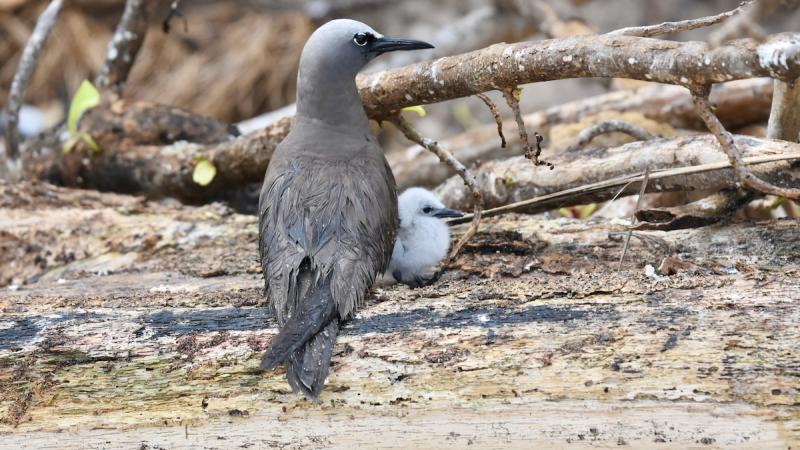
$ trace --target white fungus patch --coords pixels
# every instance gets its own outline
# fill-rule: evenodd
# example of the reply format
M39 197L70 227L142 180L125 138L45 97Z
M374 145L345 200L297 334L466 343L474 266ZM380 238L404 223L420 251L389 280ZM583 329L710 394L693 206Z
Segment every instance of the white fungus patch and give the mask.
M565 55L562 59L563 62L568 63L572 61L573 60L573 56L571 55Z
M791 36L780 36L758 46L757 51L760 66L770 71L773 75L779 70L785 71L789 69L789 63L796 60L800 54L800 41L793 35Z
M628 57L628 62L631 66L632 65L636 64L637 60L635 59L637 58L631 57L629 59Z

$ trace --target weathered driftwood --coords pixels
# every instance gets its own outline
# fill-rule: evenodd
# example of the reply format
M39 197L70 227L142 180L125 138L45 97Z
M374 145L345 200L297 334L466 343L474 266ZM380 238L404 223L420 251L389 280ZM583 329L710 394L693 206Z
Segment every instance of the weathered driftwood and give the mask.
M74 151L64 155L59 141L33 142L21 156L21 168L28 178L45 180L69 186L90 186L97 189L129 193L142 193L157 197L172 196L189 203L213 201L214 197L233 189L242 189L250 182L261 180L275 147L287 133L290 125L288 118L279 120L270 127L251 133L245 138L235 139L236 130L217 120L191 114L176 108L142 102L129 103L118 101L112 105L89 110L81 121L81 129L91 134L101 150L97 152L89 151ZM200 186L192 180L194 165L200 159L212 161L218 173L208 186Z
M620 77L680 85L706 85L740 79L768 76L787 81L800 77L800 36L790 33L771 36L763 43L742 39L714 49L702 42L678 42L625 36L597 35L510 44L496 44L481 50L359 77L360 93L366 109L372 117L381 118L400 108L417 104L427 104L528 83L583 77Z
M38 185L0 186L0 428L4 446L45 448L334 447L486 447L523 448L574 445L682 448L701 445L776 448L794 447L800 438L800 365L800 306L795 295L799 288L800 222L791 220L665 232L636 232L623 270L615 271L625 224L511 217L489 221L438 284L417 290L395 287L378 290L343 334L335 350L331 376L318 406L292 396L281 373L257 374L259 354L276 331L261 294L262 283L256 260L256 218L233 214L217 204L198 208L148 202L139 198ZM665 277L646 265L674 274Z
M533 167L520 156L501 161L489 162L473 172L482 193L484 207L493 207L523 200L537 196L579 187L601 181L641 173L648 167L652 170L699 165L728 160L712 135L704 134L676 138L634 142L620 147L591 149L586 151L565 153L553 159L555 170L544 167ZM735 187L737 181L731 169L666 178L648 186L648 192L654 192L718 190ZM744 157L752 157L798 153L800 145L784 141L773 141L738 135L734 141ZM785 162L756 165L750 168L754 174L783 186L794 187L800 185L800 173L795 165ZM470 209L472 194L455 178L451 178L436 191L444 203L453 208ZM575 196L565 200L561 206L566 206L608 200L616 193L612 190L603 190ZM631 195L637 191L637 186L630 186L620 194Z

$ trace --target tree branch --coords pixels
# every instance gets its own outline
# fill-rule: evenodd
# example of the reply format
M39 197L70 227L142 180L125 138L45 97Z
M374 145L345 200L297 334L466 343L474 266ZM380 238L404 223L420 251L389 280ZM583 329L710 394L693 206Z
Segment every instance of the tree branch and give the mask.
M634 112L654 121L666 123L677 128L705 129L704 123L697 117L690 94L686 89L676 86L655 85L635 90L616 91L563 104L528 114L523 117L526 124L544 135L552 146L557 144L550 135L551 128L560 124L573 123L605 111ZM711 93L711 101L716 107L716 113L726 126L734 128L766 120L769 116L772 80L762 78L737 81L716 85ZM456 158L467 165L479 160L486 161L508 158L520 153L521 144L517 135L509 134L506 149L498 148L495 125L485 125L442 140L442 147L453 149ZM399 189L414 186L435 187L456 173L430 154L420 151L418 146L413 146L402 152L396 152L388 155ZM506 122L505 127L513 126Z
M675 138L633 142L619 147L561 154L555 159L556 169L549 170L524 164L525 160L520 156L501 161L486 162L474 174L483 197L483 207L496 207L537 197L547 196L559 191L572 190L573 196L568 199L559 196L548 207L569 206L608 200L615 194L614 188L631 181L638 182L631 174L642 173L648 165L651 170L651 181L648 185L648 192L658 192L718 190L735 186L737 179L733 170L719 170L730 166L726 154L720 151L712 134L703 134ZM743 152L744 162L759 161L764 157L769 161L788 159L790 155L800 155L800 145L784 141L763 140L747 136L735 136L735 143ZM436 190L444 203L453 208L469 209L471 197L458 178L452 177ZM800 175L799 169L787 163L759 164L751 170L772 182L793 183ZM610 188L606 184L599 190L583 190L587 187L604 180L620 180ZM621 195L632 195L637 188L630 185ZM698 171L691 166L703 166L712 168ZM669 175L659 175L660 171L674 169ZM542 212L541 206L527 211L533 213ZM718 170L712 175L707 171Z
M761 192L794 199L800 198L800 189L788 188L781 187L761 179L755 175L747 168L742 160L742 156L737 147L733 137L725 128L713 112L708 99L708 88L698 88L693 91L693 97L697 112L717 139L720 145L727 156L739 182Z
M470 227L453 247L448 259L451 260L455 257L466 242L477 232L480 222L482 207L482 196L474 176L470 172L466 167L453 157L451 153L446 150L439 147L438 143L430 139L424 138L413 128L409 122L399 114L397 114L389 119L408 139L418 144L434 154L444 163L450 166L457 173L471 193L473 207L472 222Z
M115 94L119 95L123 86L134 63L139 50L144 40L156 0L127 0L121 19L108 45L105 60L95 80L95 84L98 88L107 89Z
M773 139L781 139L797 143L800 139L800 86L798 86L797 80L791 83L778 80L774 80L774 87L772 101L772 106L767 129L767 137Z
M628 187L645 180L644 173L629 175L608 179L533 197L483 211L483 218L494 217L510 213L518 213L535 214L545 212L559 206L565 207L612 199L622 194L627 195L638 193ZM733 178L724 174L731 166L726 160L704 164L658 170L649 174L648 180L659 181L647 192L662 192L682 190L686 187L683 183L700 182L698 189L725 189L733 189L735 182ZM800 159L800 147L795 146L794 151L784 154L770 154L743 158L746 164L757 165L791 161ZM461 218L451 219L447 222L452 225L466 223L473 218L468 214Z
M800 77L800 34L787 33L772 36L762 44L749 40L736 41L716 49L703 42L677 42L637 37L600 35L511 44L496 44L481 50L383 72L359 76L358 81L362 100L369 115L377 119L388 116L400 108L443 101L498 89L511 88L522 84L571 78L596 77L619 77L681 85L705 85L746 78L767 77L790 81Z
M567 151L576 151L585 146L596 137L605 134L613 132L619 132L627 134L639 140L646 141L654 138L655 136L645 129L638 125L617 120L608 120L589 127L583 130L577 135L575 143L568 148Z
M645 37L650 37L687 31L710 26L720 23L742 12L753 0L743 1L740 6L732 10L717 15L675 22L664 22L660 24L635 27L628 27L612 31L607 34L611 35L619 35Z
M492 114L494 118L495 122L497 126L497 134L499 135L501 142L501 148L505 148L507 143L503 131L503 126L502 119L496 105L492 101L489 97L484 94L477 94L476 96L483 101Z
M37 64L38 57L58 17L62 4L62 0L52 0L39 17L33 31L24 48L10 88L6 114L6 156L9 160L16 159L18 155L18 129L19 113L28 84Z

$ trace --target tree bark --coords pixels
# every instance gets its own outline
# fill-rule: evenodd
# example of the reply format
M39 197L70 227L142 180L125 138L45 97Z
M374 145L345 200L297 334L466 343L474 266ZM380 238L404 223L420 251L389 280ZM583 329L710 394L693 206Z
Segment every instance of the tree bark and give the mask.
M234 214L219 205L188 207L120 195L64 189L42 184L0 186L0 327L0 431L7 446L36 448L262 446L381 447L403 442L407 446L550 447L588 441L597 446L695 446L699 442L725 446L741 443L759 448L790 447L800 439L800 392L797 388L800 308L794 295L800 288L796 255L800 254L800 223L796 219L679 231L635 232L623 269L616 270L625 225L516 217L491 219L437 284L413 291L399 285L378 290L337 341L330 377L319 405L292 395L282 373L258 373L259 356L277 330L263 300L257 253L257 218ZM645 266L659 267L669 257L674 275L662 276Z
M614 148L603 148L565 154L553 159L555 169L550 170L546 167L536 167L520 156L505 160L486 163L473 173L483 196L484 207L489 208L611 179L641 173L648 167L652 170L692 166L729 160L712 135L705 134L677 138L635 142ZM676 176L648 184L647 192L656 192L718 190L735 187L737 179L731 169ZM800 153L800 145L782 141L763 140L746 136L736 136L735 142L745 158L752 157ZM797 186L800 173L795 165L785 162L754 165L749 169L762 178L784 186ZM457 179L452 177L435 191L446 205L467 211L471 206L471 192ZM617 188L573 196L569 199L559 199L559 206L569 206L607 200L615 195ZM532 209L522 210L529 213L541 212L543 207L552 209L553 205L538 205ZM638 185L624 189L620 195L631 195L637 192Z

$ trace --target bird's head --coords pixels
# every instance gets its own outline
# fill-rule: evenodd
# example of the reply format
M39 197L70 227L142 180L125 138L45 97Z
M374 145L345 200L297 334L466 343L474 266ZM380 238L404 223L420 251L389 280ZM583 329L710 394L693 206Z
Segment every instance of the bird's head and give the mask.
M431 192L422 188L415 187L407 189L398 198L398 207L401 224L401 226L408 226L413 223L420 221L435 220L440 219L460 217L464 215L461 211L446 208L438 198Z
M303 50L300 63L300 71L324 71L329 76L342 75L352 77L372 59L384 53L393 51L423 49L434 48L431 44L421 41L407 39L386 37L361 22L348 19L336 19L328 22L321 26L310 36Z

